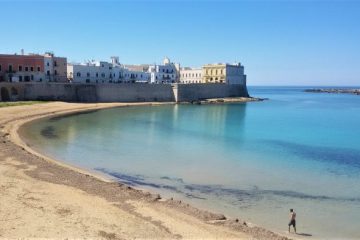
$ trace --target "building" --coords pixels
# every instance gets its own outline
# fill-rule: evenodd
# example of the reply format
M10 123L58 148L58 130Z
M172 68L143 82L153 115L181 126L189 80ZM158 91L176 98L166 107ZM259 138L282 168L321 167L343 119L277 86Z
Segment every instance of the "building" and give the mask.
M122 82L129 83L149 83L150 81L150 73L148 72L132 70L125 68L124 67L123 73L123 77Z
M44 56L44 63L45 75L45 80L49 82L67 82L67 58L54 56L54 53L50 52L46 52Z
M150 65L148 71L150 74L150 82L153 83L159 84L160 83L175 83L179 81L179 76L180 64L171 63L169 58L165 57L165 58L162 65L158 65L154 64L155 65Z
M218 63L216 64L208 64L203 66L203 75L202 82L205 83L216 83L237 84L246 84L246 76L244 73L244 67L239 63L232 64L222 63Z
M127 68L119 63L119 57L111 57L111 62L99 61L100 62L92 61L81 64L74 63L68 64L67 69L68 74L68 78L71 82L76 83L148 83L150 80L150 73L143 71L140 67L133 70Z
M67 65L67 72L69 81L76 83L110 83L119 81L121 77L121 70L113 70L113 64L108 62L100 61L98 62L93 61L81 64L71 63Z
M45 53L44 55L36 54L31 54L25 55L22 50L21 55L15 54L12 55L8 54L0 54L0 81L13 82L44 82L64 82L67 80L66 75L66 67L67 59L65 58L55 57L53 53Z
M203 69L201 68L192 68L186 67L180 69L180 80L179 82L184 84L195 83L202 83L202 79Z

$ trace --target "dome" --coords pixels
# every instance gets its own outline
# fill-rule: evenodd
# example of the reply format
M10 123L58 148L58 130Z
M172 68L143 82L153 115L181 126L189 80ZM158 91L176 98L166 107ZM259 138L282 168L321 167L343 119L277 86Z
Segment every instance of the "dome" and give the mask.
M166 65L170 64L170 59L167 57L165 57L163 61L163 64Z

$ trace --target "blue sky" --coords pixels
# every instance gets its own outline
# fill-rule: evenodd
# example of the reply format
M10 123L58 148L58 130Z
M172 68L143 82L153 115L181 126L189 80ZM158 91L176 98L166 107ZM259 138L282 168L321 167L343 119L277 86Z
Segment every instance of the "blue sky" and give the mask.
M3 26L0 41L0 53L18 53L22 47L27 52L36 52L41 53L48 50L54 51L56 55L68 57L68 60L80 62L88 59L107 60L113 55L119 56L121 62L131 64L160 62L165 55L175 62L180 62L182 66L200 66L207 63L240 61L245 67L249 85L360 85L360 1L219 1L61 1L0 1L0 20Z

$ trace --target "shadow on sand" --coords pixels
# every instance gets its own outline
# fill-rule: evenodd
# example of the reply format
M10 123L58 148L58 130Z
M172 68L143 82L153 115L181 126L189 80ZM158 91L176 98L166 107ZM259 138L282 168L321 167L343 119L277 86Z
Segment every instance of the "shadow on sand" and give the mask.
M298 235L307 237L311 237L312 235L313 234L303 233L295 233Z

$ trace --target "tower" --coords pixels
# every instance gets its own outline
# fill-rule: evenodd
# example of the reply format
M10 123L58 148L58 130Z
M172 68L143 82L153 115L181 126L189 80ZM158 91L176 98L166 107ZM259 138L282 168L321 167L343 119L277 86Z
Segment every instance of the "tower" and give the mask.
M119 65L119 57L117 56L112 56L111 59L112 64L115 65Z

